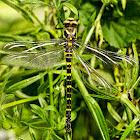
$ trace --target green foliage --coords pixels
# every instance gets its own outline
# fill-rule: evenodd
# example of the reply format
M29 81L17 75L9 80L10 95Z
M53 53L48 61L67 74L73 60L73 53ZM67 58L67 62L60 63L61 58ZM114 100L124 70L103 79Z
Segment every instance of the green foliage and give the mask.
M128 1L126 10L123 13L123 15L118 15L120 14L115 12L117 11L111 10L112 11L111 15L109 11L108 11L106 16L102 18L104 18L105 19L102 27L103 31L103 34L106 41L108 41L111 46L114 46L118 48L125 47L129 44L128 43L134 42L136 39L140 39L140 26L139 28L140 20L139 15L140 11L139 6L140 2L138 1ZM109 17L108 15L109 13Z
M98 89L95 89L92 83L86 83L75 68L72 69L72 83L73 87L72 102L72 134L66 134L65 129L65 112L66 108L65 85L66 73L65 66L65 62L60 64L54 69L50 71L28 70L23 68L0 65L0 127L7 131L12 129L18 139L33 140L39 139L46 140L51 140L74 139L95 139L114 140L119 139L124 140L130 137L138 140L140 128L139 120L140 118L139 105L140 91L139 84L140 80L139 73L139 67L135 66L131 68L127 68L127 64L121 65L122 69L118 68L110 70L99 62L96 58L92 57L93 58L88 60L91 61L91 65L113 84L112 94L108 94ZM82 39L83 43L89 43L99 47L108 49L115 50L113 47L120 49L127 46L127 48L122 51L122 53L133 56L139 65L139 53L140 37L140 2L135 0L128 1L126 0L94 0L85 1L73 0L64 2L60 0L5 0L0 0L0 7L0 60L6 52L2 50L3 45L10 41L33 41L46 40L52 38L59 38L62 34L62 30L55 30L55 26L62 27L61 21L70 16L74 17L77 20L79 15L78 38Z

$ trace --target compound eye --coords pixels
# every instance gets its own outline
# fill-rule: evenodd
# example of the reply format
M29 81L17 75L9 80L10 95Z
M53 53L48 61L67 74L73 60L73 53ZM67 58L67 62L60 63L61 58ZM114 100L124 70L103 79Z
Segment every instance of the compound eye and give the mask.
M77 24L73 23L72 26L73 27L77 27Z
M70 23L67 23L63 25L66 27L70 27Z
M69 27L70 25L70 21L66 20L63 22L63 24L65 27Z

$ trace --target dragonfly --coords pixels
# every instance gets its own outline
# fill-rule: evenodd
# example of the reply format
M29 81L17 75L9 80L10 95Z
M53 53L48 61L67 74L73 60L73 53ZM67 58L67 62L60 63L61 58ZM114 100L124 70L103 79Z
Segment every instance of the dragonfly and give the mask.
M105 50L89 45L84 45L81 41L77 40L77 30L78 22L71 17L68 17L63 23L64 28L63 31L63 38L61 39L55 40L57 39L52 39L44 41L37 42L29 41L20 41L10 42L6 44L3 48L4 50L8 52L8 54L2 58L2 63L14 66L19 66L24 67L28 69L51 69L57 66L61 61L65 60L66 62L67 77L66 90L67 99L66 114L66 132L70 132L71 130L71 94L72 90L71 79L71 72L72 62L76 60L76 64L80 63L86 74L91 80L93 74L95 78L105 90L109 89L110 91L111 87L110 85L107 81L97 70L90 65L89 60L85 56L89 54L96 57L100 60L109 65L112 64L118 66L120 62L124 61L133 66L136 62L134 58L129 57L129 56L114 52ZM84 50L81 54L79 50Z

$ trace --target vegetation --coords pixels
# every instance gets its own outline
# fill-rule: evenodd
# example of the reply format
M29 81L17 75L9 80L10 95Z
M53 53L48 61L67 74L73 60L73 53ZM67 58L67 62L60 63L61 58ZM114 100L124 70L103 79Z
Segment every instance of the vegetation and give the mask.
M1 62L0 69L0 127L6 131L7 135L12 132L19 140L59 140L63 139L86 140L103 140L101 139L108 140L124 140L128 138L134 140L139 139L140 135L140 113L139 109L140 89L139 83L140 79L139 74L139 66L134 66L130 68L121 64L121 69L116 67L111 69L106 67L102 63L98 63L97 59L93 57L90 62L98 72L99 71L116 90L112 90L112 94L101 92L93 87L91 83L87 83L78 72L76 69L72 68L72 85L73 89L72 94L72 132L70 135L65 132L65 120L66 98L65 93L66 71L65 65L62 65L49 71L34 70L30 70L19 67L14 67L3 65ZM34 41L45 40L54 38L58 38L62 36L62 30L56 30L55 27L63 27L61 20L64 21L68 16L73 17L77 20L79 16L78 39L82 40L85 45L88 41L91 44L100 48L107 49L114 51L118 50L122 53L134 57L138 64L140 37L140 1L132 0L90 0L86 1L74 0L69 1L53 0L0 0L0 59L7 53L1 49L7 43L11 41Z

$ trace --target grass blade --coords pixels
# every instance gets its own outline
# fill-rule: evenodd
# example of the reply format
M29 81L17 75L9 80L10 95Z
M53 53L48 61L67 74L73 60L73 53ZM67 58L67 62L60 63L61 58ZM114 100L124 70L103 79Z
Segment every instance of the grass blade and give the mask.
M124 132L120 139L121 140L125 140L128 135L133 128L140 119L140 117L136 117L130 124Z
M29 133L31 137L32 140L37 140L35 133L35 132L30 126L29 128Z
M42 73L36 76L26 79L15 84L9 87L6 92L9 93L9 92L13 92L17 90L19 90L26 87L31 84L35 82L45 75L47 72L43 72L45 73Z

